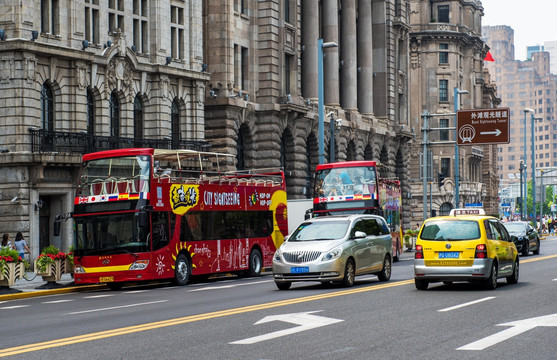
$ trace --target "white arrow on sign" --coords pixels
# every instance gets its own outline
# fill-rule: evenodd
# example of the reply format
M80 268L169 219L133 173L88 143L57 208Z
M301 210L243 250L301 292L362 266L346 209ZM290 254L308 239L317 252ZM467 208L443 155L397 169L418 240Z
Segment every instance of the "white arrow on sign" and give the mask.
M503 133L502 132L502 131L498 129L494 130L496 131L488 131L480 132L480 135L493 135L498 136Z
M297 325L297 327L273 332L229 343L232 344L252 344L300 332L340 322L345 321L343 320L335 319L322 316L312 315L312 313L318 312L321 310L316 311L269 316L265 317L254 324L255 325L272 322L273 321L281 321Z
M459 348L456 350L483 350L491 346L539 326L546 327L557 327L557 314L550 315L515 321L503 324L499 324L496 326L514 326L508 329L484 338Z

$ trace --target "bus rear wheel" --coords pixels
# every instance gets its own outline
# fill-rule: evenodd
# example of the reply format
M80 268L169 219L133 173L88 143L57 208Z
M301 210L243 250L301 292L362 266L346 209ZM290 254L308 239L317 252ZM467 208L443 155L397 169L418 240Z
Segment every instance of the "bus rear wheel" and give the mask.
M191 274L191 265L189 260L187 256L183 254L179 254L176 260L175 268L175 272L174 283L181 286L186 285L188 281Z

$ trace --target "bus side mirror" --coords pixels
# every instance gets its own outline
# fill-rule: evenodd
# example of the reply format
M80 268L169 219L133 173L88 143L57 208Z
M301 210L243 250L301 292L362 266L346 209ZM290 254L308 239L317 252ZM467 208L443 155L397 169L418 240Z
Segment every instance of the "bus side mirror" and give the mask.
M148 228L149 226L149 217L147 212L145 211L140 211L139 214L139 226L143 228Z
M53 235L55 236L59 236L61 231L61 220L62 216L61 215L57 215L55 218L54 224Z

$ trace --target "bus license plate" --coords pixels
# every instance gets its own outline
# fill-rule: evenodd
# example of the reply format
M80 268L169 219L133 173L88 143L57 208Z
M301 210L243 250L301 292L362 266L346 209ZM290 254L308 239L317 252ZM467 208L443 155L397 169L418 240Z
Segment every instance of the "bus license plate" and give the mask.
M291 269L291 273L308 273L309 271L309 267L292 267Z
M439 258L442 259L458 259L459 257L459 252L440 252L439 254Z
M114 282L114 276L106 276L104 277L99 277L99 282Z

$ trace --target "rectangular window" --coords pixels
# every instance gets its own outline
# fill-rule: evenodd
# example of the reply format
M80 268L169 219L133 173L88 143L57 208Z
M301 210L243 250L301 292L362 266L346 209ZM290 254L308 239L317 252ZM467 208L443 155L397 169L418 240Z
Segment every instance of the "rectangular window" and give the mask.
M133 21L133 46L135 46L135 51L139 53L149 53L148 36L148 7L147 0L133 0L133 13L132 17Z
M85 0L85 40L89 41L92 44L100 44L99 33L99 0Z
M439 135L439 140L444 141L448 141L449 139L449 131L448 129L446 130L440 130ZM442 128L448 128L449 126L449 119L440 119L439 122L439 127Z
M124 24L124 0L109 0L109 8L108 12L109 20L108 24L109 26L109 32L113 32L117 30L123 32L125 31Z
M60 30L59 25L59 0L41 0L41 33L46 33L54 35L59 34Z
M289 54L285 54L285 66L284 77L285 75L284 90L285 94L290 94L294 92L292 88L292 86L295 82L295 72L293 71L294 65L294 56Z
M244 89L248 89L248 66L249 62L248 55L248 49L242 46L241 51L241 60L242 58L241 65L241 88Z
M442 80L444 79L440 80L439 81L439 101L446 102L450 101L449 100L448 93L448 80Z
M295 0L284 0L284 19L286 23L293 24L295 23L295 13L296 15L295 8L296 4Z
M439 63L442 64L448 64L448 55L449 55L448 51L449 45L447 44L442 44L444 43L440 44L439 45Z
M437 7L438 13L438 22L445 23L449 23L449 5L440 5Z
M185 31L184 20L184 8L180 6L186 6L183 5L179 6L171 6L171 57L174 59L185 59L185 42L184 35Z
M440 171L443 175L445 177L449 177L451 174L450 168L451 166L451 159L449 158L441 158L441 167Z

